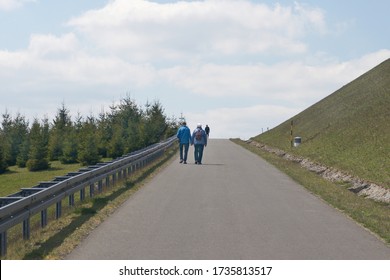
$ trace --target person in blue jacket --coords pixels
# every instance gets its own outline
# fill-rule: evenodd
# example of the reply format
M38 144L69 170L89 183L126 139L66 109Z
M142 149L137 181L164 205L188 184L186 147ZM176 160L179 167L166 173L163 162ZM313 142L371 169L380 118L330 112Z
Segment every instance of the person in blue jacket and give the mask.
M202 125L199 123L196 128L193 132L191 138L191 145L194 145L195 149L194 150L195 164L202 164L203 153L204 149L207 145L207 136L206 132L202 129Z
M187 158L190 142L191 144L191 132L189 128L187 126L186 122L184 121L179 129L178 128L177 134L177 138L179 139L180 159L180 163L182 163L186 164L187 162Z

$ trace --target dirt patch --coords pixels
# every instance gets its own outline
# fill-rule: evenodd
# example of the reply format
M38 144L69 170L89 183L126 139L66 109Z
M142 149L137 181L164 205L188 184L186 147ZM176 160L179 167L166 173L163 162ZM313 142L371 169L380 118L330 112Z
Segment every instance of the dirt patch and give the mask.
M312 172L313 172L329 181L340 183L344 183L350 185L349 190L361 196L381 202L390 203L390 189L376 184L374 183L363 180L352 175L334 168L330 167L314 162L309 159L298 156L292 155L280 149L272 147L252 140L248 140L247 143L263 150L277 155L287 160L292 161L298 163L303 167Z

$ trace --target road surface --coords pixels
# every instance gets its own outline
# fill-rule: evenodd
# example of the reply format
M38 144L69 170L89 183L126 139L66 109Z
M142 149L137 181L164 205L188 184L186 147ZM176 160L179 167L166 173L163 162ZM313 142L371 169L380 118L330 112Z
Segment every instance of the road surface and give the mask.
M187 260L268 259L273 260L296 259L304 260L319 259L390 259L390 248L372 234L338 211L329 206L259 157L228 140L211 139L204 153L203 165L194 165L192 146L187 166L179 163L178 158L135 194L119 209L95 230L69 255L66 259L101 260L160 260L169 259Z

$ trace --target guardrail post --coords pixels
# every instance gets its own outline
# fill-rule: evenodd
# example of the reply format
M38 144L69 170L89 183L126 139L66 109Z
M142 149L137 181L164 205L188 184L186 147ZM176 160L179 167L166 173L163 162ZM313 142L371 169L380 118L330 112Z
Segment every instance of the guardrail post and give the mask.
M81 188L83 189L80 189L80 201L84 201L85 197L85 188Z
M113 182L114 187L116 183L116 181L117 176L115 172L112 176L113 178L112 177Z
M62 213L62 201L60 201L56 203L56 219L59 219L61 217Z
M30 237L30 218L28 218L23 221L23 238L24 240L28 240Z
M106 187L107 189L110 185L110 179L108 175L106 178L106 182L105 185L106 183Z
M0 233L0 252L1 256L5 256L7 253L7 231L3 231L5 232Z
M89 191L90 195L91 199L94 195L94 189L95 185L94 184L90 184L90 193Z
M47 209L45 209L41 211L41 228L43 228L47 226Z
M103 182L104 181L100 180L98 182L98 191L100 194L103 190Z
M69 206L72 206L70 207L74 206L75 203L74 194L70 194L72 195L69 195Z

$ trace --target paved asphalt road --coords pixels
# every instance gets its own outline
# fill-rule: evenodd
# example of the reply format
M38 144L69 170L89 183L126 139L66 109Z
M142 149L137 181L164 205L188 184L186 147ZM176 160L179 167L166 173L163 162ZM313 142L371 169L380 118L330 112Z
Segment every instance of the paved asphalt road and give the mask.
M157 260L162 259L196 260L229 259L271 259L275 260L292 259L308 260L315 259L390 259L390 248L369 232L307 191L301 186L257 156L228 140L216 140L212 139L205 150L203 166L195 165L193 159L193 147L190 148L189 164L183 165L176 160L133 196L69 255L67 259Z

